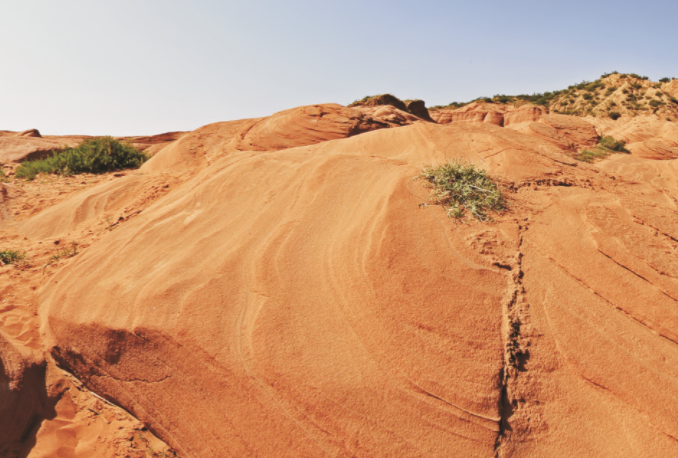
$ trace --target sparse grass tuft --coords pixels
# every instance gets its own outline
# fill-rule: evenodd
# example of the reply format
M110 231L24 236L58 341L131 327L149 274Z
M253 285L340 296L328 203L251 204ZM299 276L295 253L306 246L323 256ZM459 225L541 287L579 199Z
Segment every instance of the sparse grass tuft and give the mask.
M71 175L83 173L102 173L115 170L134 168L140 167L148 158L145 153L138 150L129 144L122 143L111 137L101 137L87 140L77 147L73 148L66 148L64 151L42 160L24 162L16 171L16 177L32 180L40 173L51 173L63 175Z
M591 163L598 159L602 159L610 155L608 151L598 148L594 150L583 150L575 156L575 160L576 159L583 162Z
M486 213L500 211L505 208L505 201L498 186L487 174L485 170L476 168L474 165L455 160L439 166L431 166L425 167L421 176L430 182L433 188L432 196L435 201L446 209L449 217L462 218L467 210L480 221L487 221L492 219Z
M58 262L60 259L64 259L72 257L78 254L77 248L78 244L73 241L70 248L66 247L61 250L56 254L53 255L48 263L50 264L54 262Z
M15 264L25 260L26 256L26 252L15 250L5 249L0 252L0 260L5 264Z
M78 245L75 241L73 241L70 248L66 247L59 251L59 257L62 258L69 258L74 256L78 253L77 249Z

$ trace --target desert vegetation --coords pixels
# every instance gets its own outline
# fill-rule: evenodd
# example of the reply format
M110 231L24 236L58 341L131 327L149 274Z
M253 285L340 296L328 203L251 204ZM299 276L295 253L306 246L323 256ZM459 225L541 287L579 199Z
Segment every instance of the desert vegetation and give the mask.
M601 138L598 145L592 149L585 149L578 153L575 158L580 161L590 163L594 162L599 159L603 159L614 153L624 153L628 154L631 152L626 149L624 141L617 140L610 136L606 136Z
M498 186L488 175L485 170L477 168L473 165L456 160L442 165L425 167L421 176L427 180L432 188L432 200L444 207L449 217L462 218L468 210L479 221L486 221L490 220L488 213L500 211L505 208L505 201Z
M50 157L40 160L24 162L16 169L16 177L32 180L40 173L50 173L62 175L71 175L83 173L102 173L110 171L140 167L149 157L129 144L123 143L111 137L102 137L87 140L75 148L66 148L61 152L55 153Z
M3 249L0 253L0 261L6 265L11 264L15 264L25 260L26 256L25 252L19 250L7 249Z
M634 73L624 74L614 71L603 75L594 81L584 81L571 85L566 89L530 94L510 95L500 94L490 97L479 97L468 102L455 102L445 105L436 105L429 108L430 110L449 109L454 110L475 102L480 102L520 106L526 104L540 105L556 113L580 116L610 117L615 120L625 114L634 115L648 112L673 116L678 108L678 99L661 91L663 86L676 78L662 78L656 83L652 83L647 76L642 76Z

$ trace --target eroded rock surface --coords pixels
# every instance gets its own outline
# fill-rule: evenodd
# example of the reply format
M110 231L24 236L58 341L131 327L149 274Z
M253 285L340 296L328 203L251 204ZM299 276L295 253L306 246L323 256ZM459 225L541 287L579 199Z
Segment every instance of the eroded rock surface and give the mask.
M431 123L390 105L349 108L328 104L301 107L264 118L210 124L169 142L137 172L29 184L17 192L8 184L3 242L27 250L29 258L41 261L31 268L2 267L0 281L22 286L32 305L0 312L0 330L22 345L47 352L46 394L59 401L33 432L35 456L58 456L48 443L75 429L68 453L91 453L93 431L107 439L106 456L124 456L144 447L142 425L114 410L106 413L89 390L127 411L182 456L441 456L553 457L590 456L672 456L678 454L677 398L678 386L678 195L676 159L656 160L636 154L634 143L670 137L673 127L652 123L611 133L611 124L547 113L530 106L495 114L501 121L470 122ZM423 165L461 159L484 168L502 184L509 206L490 223L449 219L441 207L429 205L429 191L417 177ZM572 151L593 145L609 133L627 136L632 154L617 154L592 166L572 159ZM79 254L50 263L49 258L70 241L79 243ZM49 375L52 362L77 377L57 385ZM479 116L480 104L464 116Z

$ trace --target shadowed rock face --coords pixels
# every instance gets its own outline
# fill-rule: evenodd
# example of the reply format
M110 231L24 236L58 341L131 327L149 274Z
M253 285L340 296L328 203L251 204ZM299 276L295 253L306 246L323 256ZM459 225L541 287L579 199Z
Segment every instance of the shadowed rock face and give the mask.
M25 441L31 432L45 416L52 405L46 393L45 372L45 361L35 352L12 343L10 338L0 331L0 456L19 456Z
M547 115L533 107L502 113L503 127L494 122L428 123L392 106L350 108L325 104L295 108L264 118L211 124L184 135L162 149L135 174L104 180L19 221L8 221L5 234L41 253L55 239L87 240L88 247L44 277L36 301L46 340L40 344L56 363L76 375L87 387L130 412L184 457L245 456L448 456L556 457L587 456L673 456L677 454L678 368L678 171L675 160L654 160L634 154L614 155L593 166L570 158L573 149L595 144L606 125L567 116ZM493 223L449 219L442 208L427 204L430 190L417 177L424 165L460 159L486 169L503 187L509 206ZM3 203L10 215L26 205L33 191L8 188ZM117 215L110 227L100 227L105 215Z
M407 109L407 111L416 116L420 118L431 122L435 122L431 117L428 110L425 105L425 102L421 100L409 100L405 102Z

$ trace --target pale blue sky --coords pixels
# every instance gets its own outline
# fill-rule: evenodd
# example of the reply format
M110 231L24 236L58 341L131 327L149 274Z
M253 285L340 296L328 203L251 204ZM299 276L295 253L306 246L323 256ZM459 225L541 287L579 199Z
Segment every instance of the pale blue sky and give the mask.
M423 98L429 106L502 93L515 94L561 89L584 79L591 80L608 71L635 72L654 79L678 76L677 1L474 1L315 1L115 0L1 0L0 5L0 130L40 129L43 134L139 135L193 129L211 122L260 116L300 105L327 102L347 103L367 95L389 92L401 98Z

